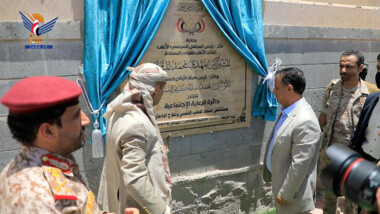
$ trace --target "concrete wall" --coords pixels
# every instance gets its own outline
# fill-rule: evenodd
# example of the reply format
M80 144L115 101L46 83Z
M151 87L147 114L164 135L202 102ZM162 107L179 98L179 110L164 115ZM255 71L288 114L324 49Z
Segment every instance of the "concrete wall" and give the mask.
M253 118L250 128L227 131L175 139L171 144L170 158L171 162L171 168L176 180L173 193L176 209L182 213L200 213L209 211L211 213L232 213L231 209L237 213L252 213L267 210L272 205L270 187L261 180L262 165L265 145L269 140L269 135L274 123L260 120ZM376 57L380 49L379 37L373 37L374 31L369 29L367 35L355 29L285 26L265 25L265 45L268 62L272 62L277 55L283 62L282 67L295 66L300 68L305 72L307 87L304 95L306 99L312 106L317 115L321 104L324 87L334 78L339 78L339 67L338 63L340 55L343 50L351 48L362 50L370 66L369 73L367 77L368 81L374 83ZM337 32L354 33L356 38L347 39L346 34ZM256 75L252 80L256 82Z
M170 140L169 162L173 178L173 209L175 213L251 213L263 211L273 206L270 184L264 184L261 178L262 164L265 146L269 139L269 135L274 123L253 118L250 128L239 129L174 138ZM339 10L345 2L348 9L342 12L349 20L361 19L356 13L344 13L354 10L372 15L372 11L379 12L378 0L364 0L362 6L372 8L363 10L353 5L363 1L356 0L346 1L286 1L264 0L265 45L268 63L272 63L273 59L278 56L283 60L283 67L296 66L305 71L307 86L305 98L311 103L317 114L321 102L323 89L332 78L338 78L338 61L341 51L350 48L362 50L369 65L368 81L374 82L376 57L380 49L380 21L376 24L364 22L340 23L340 19L331 22L324 20L323 16L314 16L311 21L307 15L323 8L331 14ZM51 1L36 1L31 11L30 1L9 1L0 2L0 8L7 11L0 15L0 97L16 82L25 77L39 75L55 75L75 79L79 77L78 68L83 62L83 1L54 1L55 3L64 2L65 14L58 15L58 10L47 10L56 7ZM28 35L19 18L18 10L41 13L47 21L58 16L62 16L52 31L47 34L45 43L55 45L53 50L25 50L24 45L28 44ZM87 143L85 147L74 154L80 164L82 173L89 183L91 189L97 192L100 173L103 159L91 159L91 146ZM21 146L11 138L6 122L7 109L0 105L0 171L19 151ZM254 73L252 90L255 91L259 77ZM303 7L304 11L295 17L289 15L291 11L300 11ZM86 131L86 143L90 132ZM324 3L330 2L329 6Z
M29 13L31 15L34 13L38 13L42 15L46 19L45 22L50 20L58 16L60 22L77 21L84 19L84 0L2 0L0 3L0 21L21 21L20 16L18 11Z

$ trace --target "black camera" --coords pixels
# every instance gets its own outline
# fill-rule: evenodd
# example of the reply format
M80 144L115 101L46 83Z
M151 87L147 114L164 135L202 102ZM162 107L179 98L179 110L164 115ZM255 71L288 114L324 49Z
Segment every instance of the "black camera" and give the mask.
M377 211L376 194L377 189L380 185L380 169L374 163L364 159L358 153L343 145L337 144L333 144L328 148L326 152L331 162L322 170L321 179L323 187L326 191L334 194L337 196L344 196L355 203L369 211Z

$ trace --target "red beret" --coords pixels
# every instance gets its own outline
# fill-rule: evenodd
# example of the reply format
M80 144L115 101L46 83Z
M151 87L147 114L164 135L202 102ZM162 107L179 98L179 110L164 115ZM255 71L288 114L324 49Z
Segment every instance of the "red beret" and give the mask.
M66 103L74 102L78 102L78 99L82 92L80 87L73 81L65 79L60 77L50 76L36 76L23 79L18 82L1 98L0 102L4 105L9 108L9 112L18 114L29 113L55 106L62 105Z

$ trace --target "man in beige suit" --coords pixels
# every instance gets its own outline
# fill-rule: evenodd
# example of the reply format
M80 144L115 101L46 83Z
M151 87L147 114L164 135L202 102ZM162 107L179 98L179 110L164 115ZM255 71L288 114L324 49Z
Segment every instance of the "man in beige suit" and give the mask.
M317 169L316 166L320 145L319 140L321 131L319 125L318 120L313 110L302 95L305 89L306 83L303 73L299 68L287 68L276 72L274 93L278 101L282 106L282 113L278 120L272 133L271 140L267 146L264 162L264 180L268 182L272 181L272 191L275 198L275 205L278 214L308 213L315 208L315 194Z
M132 72L123 93L113 100L108 106L104 117L108 119L107 126L106 158L101 179L98 197L99 203L103 205L104 210L121 213L127 207L138 207L141 213L170 214L171 188L171 182L166 151L155 119L155 115L152 106L158 104L163 94L167 78L167 74L157 65L150 63L146 63L134 68L129 68ZM141 94L141 103L132 102L136 90Z

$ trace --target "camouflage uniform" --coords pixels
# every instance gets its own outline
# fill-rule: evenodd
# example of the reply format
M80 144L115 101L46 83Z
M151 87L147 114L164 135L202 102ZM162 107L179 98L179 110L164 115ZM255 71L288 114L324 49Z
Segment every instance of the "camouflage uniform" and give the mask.
M94 194L89 190L80 174L78 165L75 161L72 155L65 157L55 154L49 152L40 148L23 146L22 152L13 159L4 169L0 175L0 213L45 213L102 213L99 208L95 200Z
M321 153L319 161L319 175L322 168L326 166L328 160L325 153L327 147L334 143L338 143L348 145L348 143L353 134L359 119L361 111L364 105L366 99L370 92L365 81L360 80L360 85L356 88L348 90L344 89L342 84L342 80L333 80L327 87L325 91L321 111L327 115L327 122L323 129ZM328 194L324 194L324 213L330 214L332 213L336 213L337 199L336 197ZM356 213L357 206L347 200L345 201L345 213Z

